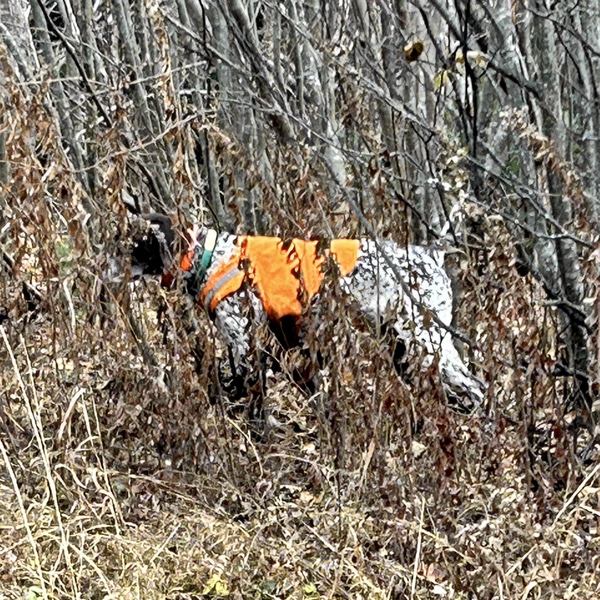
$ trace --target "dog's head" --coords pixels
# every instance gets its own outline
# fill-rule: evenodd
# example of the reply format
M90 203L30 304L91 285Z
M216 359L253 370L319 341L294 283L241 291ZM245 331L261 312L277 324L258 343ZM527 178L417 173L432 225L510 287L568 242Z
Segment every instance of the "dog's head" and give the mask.
M133 237L133 246L131 254L131 272L133 277L138 277L144 275L162 275L172 270L174 262L176 239L171 219L168 216L156 213L142 215L138 222L137 230Z

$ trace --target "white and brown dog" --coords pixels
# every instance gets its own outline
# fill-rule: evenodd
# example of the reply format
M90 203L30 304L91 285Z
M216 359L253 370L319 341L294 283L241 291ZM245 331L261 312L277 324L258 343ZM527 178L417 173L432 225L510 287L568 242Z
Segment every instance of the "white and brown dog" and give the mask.
M387 324L404 348L409 349L416 341L431 361L437 354L443 387L454 396L466 396L471 403L480 404L484 394L484 385L467 368L454 346L448 328L452 320L452 293L450 281L441 263L441 257L434 257L427 249L417 246L402 247L391 241L377 243L370 239L325 241L285 240L276 237L236 236L201 227L188 231L189 246L179 262L188 290L211 316L223 341L228 348L230 373L238 382L237 386L224 385L230 391L244 391L238 384L254 379L258 365L254 358L256 326L268 322L287 345L296 343L305 309L324 284L328 267L337 268L340 288L358 307L371 323ZM134 241L131 270L134 275L151 274L171 278L175 237L169 218L162 215L146 215L150 227L144 236Z

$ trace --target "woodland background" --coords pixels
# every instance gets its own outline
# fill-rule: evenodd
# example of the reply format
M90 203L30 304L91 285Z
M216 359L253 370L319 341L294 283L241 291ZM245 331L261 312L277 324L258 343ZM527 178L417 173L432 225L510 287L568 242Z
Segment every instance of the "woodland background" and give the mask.
M597 598L600 585L600 494L597 434L600 339L598 335L600 172L600 10L596 0L305 0L142 0L0 0L0 598L458 598ZM282 370L270 375L267 403L273 419L262 439L252 438L246 420L228 413L213 373L217 346L211 324L176 291L166 292L154 281L128 282L132 230L126 204L175 216L181 234L187 222L206 222L231 231L289 236L375 236L405 243L444 243L456 293L456 326L470 342L457 340L466 359L489 386L485 406L468 415L449 407L434 373L415 370L405 382L394 374L386 341L372 332L351 327L353 315L335 291L320 301L329 318L314 319L314 339L325 340L321 390L311 395L291 380L295 354L281 354Z

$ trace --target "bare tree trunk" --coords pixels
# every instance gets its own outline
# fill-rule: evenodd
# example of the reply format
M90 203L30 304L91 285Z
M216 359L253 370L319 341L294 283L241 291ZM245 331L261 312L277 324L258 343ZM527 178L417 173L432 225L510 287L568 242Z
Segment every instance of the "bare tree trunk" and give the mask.
M75 130L64 89L61 79L57 72L51 85L56 99L56 111L61 124L61 129L65 144L69 146L71 151L71 159L76 170L81 171L83 164L82 154L80 146L75 135ZM57 63L50 39L46 17L39 0L33 0L31 4L33 19L40 41L42 55L48 68L53 69L57 68Z

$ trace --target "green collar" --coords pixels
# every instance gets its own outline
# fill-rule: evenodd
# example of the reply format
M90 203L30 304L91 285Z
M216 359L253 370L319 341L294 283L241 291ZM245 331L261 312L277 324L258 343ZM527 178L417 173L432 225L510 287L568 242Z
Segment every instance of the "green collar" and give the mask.
M216 231L212 229L208 229L205 236L200 260L195 260L191 270L191 276L188 285L188 291L194 296L199 292L200 285L203 281L212 262L217 241L218 236Z
M217 232L212 229L208 229L205 237L202 256L196 271L200 279L203 279L207 272L211 264L217 240Z

